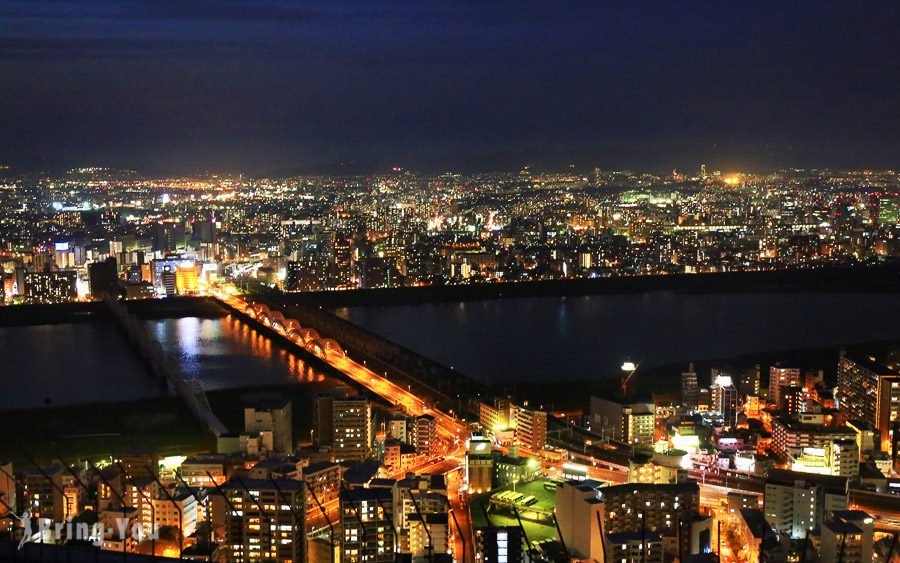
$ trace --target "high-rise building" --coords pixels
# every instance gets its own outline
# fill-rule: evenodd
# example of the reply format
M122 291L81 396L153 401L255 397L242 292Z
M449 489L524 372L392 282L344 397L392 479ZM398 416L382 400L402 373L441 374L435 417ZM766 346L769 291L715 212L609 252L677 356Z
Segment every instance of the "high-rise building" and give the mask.
M160 276L161 287L162 287L166 296L177 295L177 275L176 273L177 267L168 265L164 265Z
M824 448L825 444L837 439L846 439L853 440L857 434L850 428L843 426L836 427L825 424L824 415L817 413L802 413L794 417L782 416L772 418L772 450L783 459L787 460L804 448Z
M426 414L415 418L412 424L412 431L409 442L414 446L419 453L427 456L431 455L436 445L436 421L434 417Z
M784 387L796 386L800 386L802 382L800 368L783 366L779 363L770 367L770 373L768 397L769 403L780 407L781 394Z
M415 559L427 554L428 541L417 540L415 528L424 524L428 524L428 531L432 531L430 523L434 522L439 528L446 519L449 507L446 482L443 475L415 475L411 473L393 485L393 524L399 535L398 541L400 553L411 553ZM446 536L445 530L443 544L436 537L432 537L432 553L447 553Z
M821 525L827 514L837 510L846 510L848 505L848 479L844 477L797 472L779 469L772 469L767 476L764 497L764 515L772 528L796 538L805 538L809 531Z
M692 481L685 481L674 484L642 484L636 483L604 487L598 490L601 499L604 503L604 533L609 534L624 532L638 532L644 529L650 532L654 532L672 541L681 540L683 553L692 554L690 534L680 533L679 528L685 523L693 521L699 515L700 499L699 485Z
M340 562L355 563L364 561L376 563L389 563L395 561L398 551L393 534L393 494L390 488L356 488L340 492L341 555Z
M49 303L70 301L76 298L78 294L76 285L77 275L74 270L63 270L64 271L29 272L24 275L25 296L27 300L39 303Z
M314 431L314 442L318 445L331 445L334 439L333 418L333 414L334 396L326 394L319 394L314 398L313 405L313 419L315 424Z
M821 528L819 553L822 561L839 561L843 563L868 563L875 560L873 547L874 537L874 519L868 514L862 511L854 510L843 510L834 512L832 518L823 523Z
M894 427L900 417L900 373L876 361L875 357L867 357L857 354L842 353L839 359L837 371L837 394L839 410L851 420L860 420L869 424L877 430L879 434L881 451L891 453L894 434Z
M684 407L690 410L696 410L698 403L698 381L697 374L694 368L694 364L692 362L687 370L681 374L681 400Z
M115 295L119 293L120 281L118 275L117 260L112 257L108 257L105 261L93 262L88 266L89 286L91 296L97 299L102 298L108 295Z
M736 424L738 409L738 391L733 384L731 376L725 375L717 375L710 389L710 394L712 406L717 412L722 414L725 426L734 427Z
M760 365L756 364L753 368L745 370L740 374L738 385L739 392L743 395L756 396L757 398L760 394Z
M333 453L336 461L359 461L367 459L370 455L370 450L372 443L371 410L368 400L364 397L346 397L333 400L332 414L333 442Z
M556 515L561 537L563 537L572 556L580 560L605 561L603 541L603 536L597 523L605 518L604 502L600 498L599 489L602 483L591 480L563 482L556 490Z
M546 444L547 432L547 413L543 411L528 408L522 406L514 405L511 410L511 422L515 429L515 438L517 444L533 452L538 452L544 448Z
M643 403L623 404L598 397L592 395L591 400L592 430L596 433L629 443L642 444L649 444L653 442L655 425L654 403Z
M152 247L153 251L169 252L185 248L186 242L186 231L184 223L164 222L159 222L152 225Z
M184 261L176 267L175 274L175 278L176 292L181 295L189 295L196 294L199 290L199 283L198 268L197 264L192 261Z
M228 560L237 562L266 560L270 561L301 562L306 560L306 505L304 483L293 479L270 479L264 480L242 479L229 481L222 487L227 497L226 516L226 541L228 552Z

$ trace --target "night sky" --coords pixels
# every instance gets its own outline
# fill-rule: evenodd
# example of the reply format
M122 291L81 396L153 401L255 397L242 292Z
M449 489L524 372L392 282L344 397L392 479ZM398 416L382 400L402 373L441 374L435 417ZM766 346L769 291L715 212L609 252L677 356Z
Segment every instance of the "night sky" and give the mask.
M99 165L133 168L151 175L214 171L262 174L381 170L392 164L422 170L492 170L565 165L662 171L695 169L701 162L728 171L797 166L900 168L900 3L850 2L553 2L388 2L162 1L117 2L14 0L0 2L0 162L24 168Z

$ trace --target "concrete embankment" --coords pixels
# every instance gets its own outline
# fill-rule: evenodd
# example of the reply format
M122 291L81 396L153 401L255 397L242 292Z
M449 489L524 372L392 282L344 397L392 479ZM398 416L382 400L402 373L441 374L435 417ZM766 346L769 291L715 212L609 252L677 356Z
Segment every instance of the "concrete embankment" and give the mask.
M132 314L126 308L122 303L113 299L108 299L103 302L108 311L128 340L135 348L138 355L147 365L153 375L168 388L172 388L185 403L193 414L216 436L227 434L228 430L212 411L204 391L198 382L185 378L178 365L167 356L158 341L150 336L143 324Z

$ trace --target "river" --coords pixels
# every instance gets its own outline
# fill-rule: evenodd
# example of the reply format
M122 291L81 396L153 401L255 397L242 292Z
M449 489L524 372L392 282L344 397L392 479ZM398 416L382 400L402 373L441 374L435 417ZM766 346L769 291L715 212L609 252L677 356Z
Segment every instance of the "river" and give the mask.
M521 298L402 306L353 307L338 309L336 314L486 383L521 382L584 381L616 375L622 362L630 358L649 368L681 362L723 359L747 354L900 339L900 297L891 293L795 293L759 292L696 294L659 291L655 292L585 296Z

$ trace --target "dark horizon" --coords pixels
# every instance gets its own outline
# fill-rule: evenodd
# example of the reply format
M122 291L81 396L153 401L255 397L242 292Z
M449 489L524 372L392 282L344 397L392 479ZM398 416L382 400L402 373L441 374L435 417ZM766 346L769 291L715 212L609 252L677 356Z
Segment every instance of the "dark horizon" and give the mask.
M900 122L900 63L894 55L900 8L896 3L849 4L836 2L736 6L703 2L609 6L583 4L549 7L542 3L425 5L407 2L292 3L223 1L106 3L88 0L65 2L9 0L0 3L0 68L6 87L0 93L0 163L27 170L95 166L134 169L148 176L212 173L244 173L254 176L317 173L367 174L397 166L424 172L514 170L529 164L538 169L593 168L662 172L696 170L701 163L723 171L768 171L786 168L897 169L900 155L896 124Z

